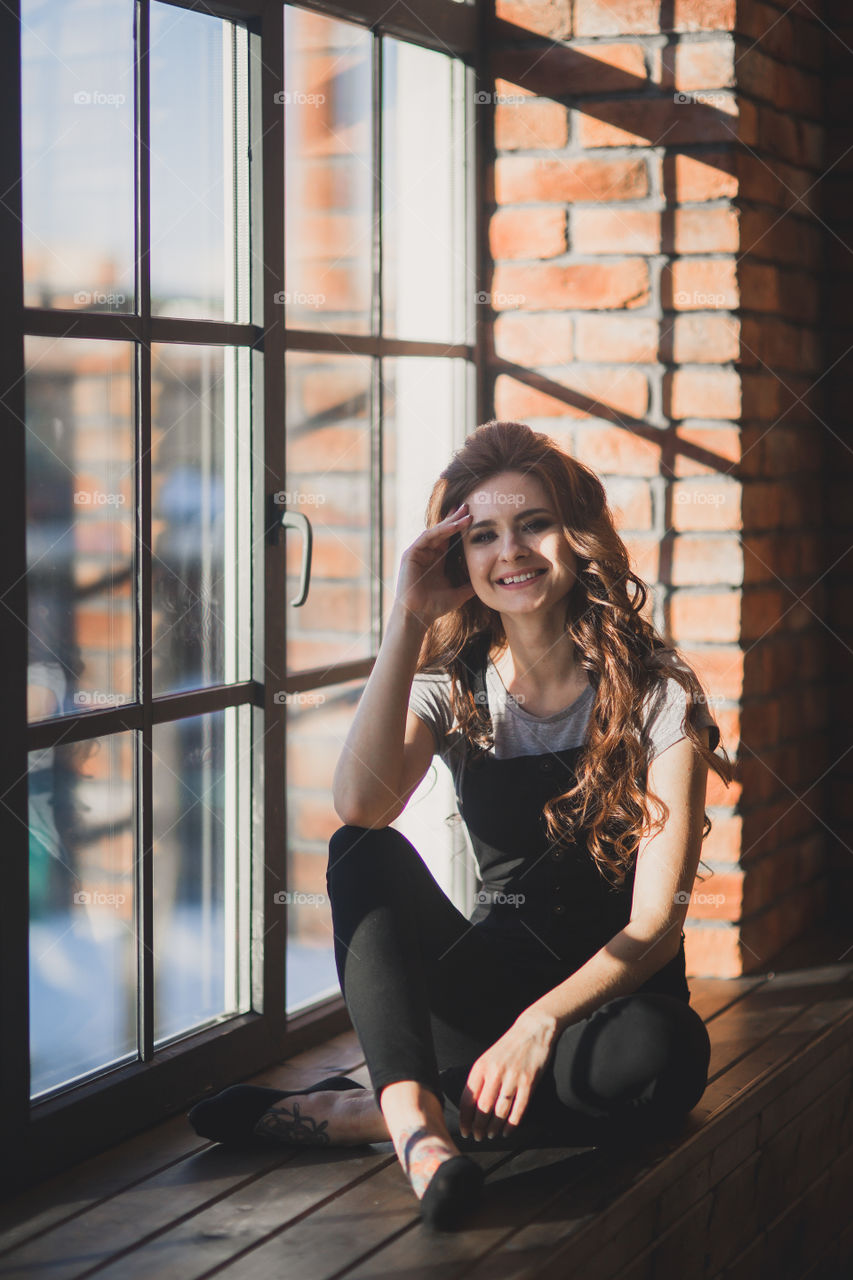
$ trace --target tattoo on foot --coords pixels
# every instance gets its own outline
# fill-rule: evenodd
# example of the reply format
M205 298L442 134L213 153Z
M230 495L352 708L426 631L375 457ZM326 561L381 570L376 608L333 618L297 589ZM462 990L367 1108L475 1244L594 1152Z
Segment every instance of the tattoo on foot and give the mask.
M328 1132L328 1119L319 1123L309 1115L302 1115L299 1102L293 1102L290 1108L282 1104L274 1106L263 1114L254 1129L255 1134L283 1143L305 1146L321 1146L330 1145L330 1138Z
M395 1145L405 1171L418 1198L422 1198L433 1176L440 1165L455 1154L448 1146L447 1141L436 1135L431 1134L426 1126L405 1128L397 1136Z

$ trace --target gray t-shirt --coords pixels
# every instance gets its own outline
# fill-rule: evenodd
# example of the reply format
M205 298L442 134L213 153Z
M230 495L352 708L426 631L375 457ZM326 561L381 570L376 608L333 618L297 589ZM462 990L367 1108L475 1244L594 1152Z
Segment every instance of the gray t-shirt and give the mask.
M499 759L561 751L584 745L595 691L591 683L572 704L548 716L534 716L509 694L490 658L486 666L486 689L494 733L494 758ZM414 676L408 707L432 729L437 753L449 767L458 794L461 772L471 749L458 728L450 706L451 679L448 673L419 673ZM675 679L665 678L646 698L645 731L649 746L649 762L685 735L686 692ZM699 723L712 726L711 745L715 749L719 739L713 720L704 704L700 704ZM688 669L681 659L668 656L669 661Z

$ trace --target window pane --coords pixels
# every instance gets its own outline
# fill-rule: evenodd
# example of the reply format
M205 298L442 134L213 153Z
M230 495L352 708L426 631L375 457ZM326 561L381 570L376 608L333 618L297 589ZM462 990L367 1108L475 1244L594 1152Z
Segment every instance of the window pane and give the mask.
M385 37L383 48L383 148L382 197L384 332L389 336L418 340L459 341L465 340L465 297L474 291L465 252L465 153L464 102L465 70L461 63L436 52Z
M340 991L334 960L332 923L325 882L330 835L342 824L332 804L332 777L366 681L359 680L285 697L288 752L287 783L287 886L274 895L275 909L287 913L287 1011Z
M30 997L31 1093L35 1095L136 1055L136 958L134 916L134 754L132 733L123 733L29 753Z
M247 320L245 281L247 237L246 45L244 31L223 20L155 1L151 4L150 109L151 165L151 301L153 313L197 318ZM240 249L235 259L235 236L239 227ZM236 303L237 284L241 295L239 309Z
M132 700L134 688L133 581L134 444L132 350L129 343L29 337L25 339L27 428L26 461L29 655L28 680L29 718L34 720L70 712L110 706Z
M236 462L237 437L241 435L244 453L248 448L248 415L239 409L248 356L231 348L152 344L152 577L154 690L157 695L228 682L238 678L234 661L240 643L245 664L250 637L238 634L237 579L249 571L248 555L240 557L236 540L238 484ZM245 634L249 619L240 615Z
M432 487L467 433L468 372L471 367L465 361L401 357L382 360L384 422L383 433L383 490L384 500L383 575L385 586L383 609L385 626L393 606L401 554L426 528L426 507Z
M251 748L247 731L249 708L235 708L153 727L155 1042L160 1042L242 1008L241 962L247 964L249 895L244 875L250 853L244 824L250 803L248 771L251 763Z
M313 555L309 593L304 605L294 609L287 604L298 593L303 546L301 534L293 530L287 533L287 597L278 606L287 610L287 670L297 671L370 656L374 649L372 634L372 583L371 514L372 509L371 458L371 360L356 357L290 352L286 363L287 489L278 495L280 507L306 515L313 529Z
M289 327L363 333L370 331L372 273L371 34L362 28L289 6L285 10L285 84L282 96L286 130L285 175L286 293L281 300L286 306L286 320Z
M100 311L132 311L134 307L133 122L134 82L133 5L103 0L22 0L22 47L23 249L26 305Z

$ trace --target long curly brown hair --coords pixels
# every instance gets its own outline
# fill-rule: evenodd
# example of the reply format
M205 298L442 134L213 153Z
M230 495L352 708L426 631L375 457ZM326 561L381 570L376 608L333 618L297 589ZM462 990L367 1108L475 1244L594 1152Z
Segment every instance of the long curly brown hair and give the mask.
M551 438L521 423L491 420L470 434L437 479L427 504L426 526L437 524L460 505L472 490L502 472L520 472L540 480L561 520L565 536L577 559L577 581L566 597L565 628L573 643L576 657L596 691L585 743L572 788L547 802L543 811L549 839L558 842L585 834L587 847L601 874L617 887L623 884L643 835L660 830L669 814L664 803L647 789L648 741L644 735L645 701L668 675L682 684L688 698L684 730L698 753L728 786L734 769L725 751L721 757L710 751L696 725L700 704L708 701L694 672L672 662L678 656L642 615L649 589L631 569L627 549L616 531L602 483L590 469L561 450ZM432 623L424 636L416 671L447 672L451 678L451 703L459 729L472 748L471 764L494 745L491 721L475 697L472 681L473 662L508 643L500 614L474 596ZM449 546L445 570L454 586L468 580L461 535L457 534ZM712 826L704 813L703 840Z

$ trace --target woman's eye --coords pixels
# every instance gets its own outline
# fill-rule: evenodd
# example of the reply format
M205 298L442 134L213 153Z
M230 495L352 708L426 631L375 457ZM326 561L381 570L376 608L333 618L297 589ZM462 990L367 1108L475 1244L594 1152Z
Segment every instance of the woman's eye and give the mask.
M549 520L541 517L521 526L523 531L535 531L536 529L545 527L551 523ZM474 544L492 536L491 532L485 532L474 536L471 540Z

